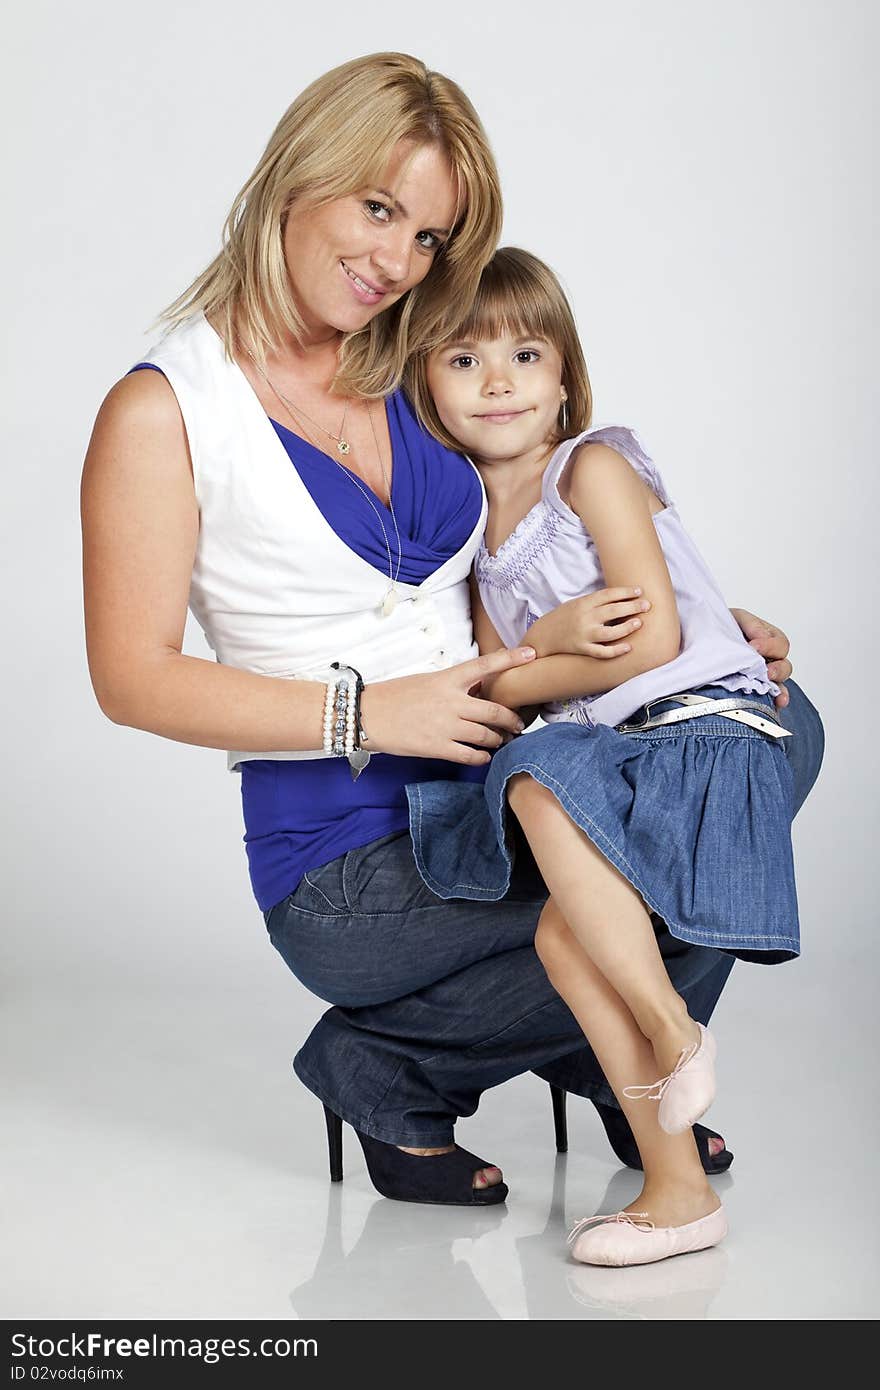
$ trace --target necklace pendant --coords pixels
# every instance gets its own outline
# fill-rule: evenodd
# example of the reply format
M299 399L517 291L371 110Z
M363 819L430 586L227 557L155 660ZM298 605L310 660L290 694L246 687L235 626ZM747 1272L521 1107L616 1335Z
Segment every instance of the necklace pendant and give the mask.
M389 587L384 597L380 610L383 617L388 617L396 608L398 601L398 597L392 583Z
M339 439L337 446L338 452L342 455L348 455L350 452L350 446L349 442L343 439Z

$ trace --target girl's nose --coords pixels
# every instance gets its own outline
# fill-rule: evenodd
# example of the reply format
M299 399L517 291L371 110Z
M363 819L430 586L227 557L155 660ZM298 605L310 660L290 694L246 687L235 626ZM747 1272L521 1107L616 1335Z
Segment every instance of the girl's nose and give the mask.
M508 376L502 373L497 372L488 375L484 383L483 389L485 394L492 396L509 394L512 390L512 384Z

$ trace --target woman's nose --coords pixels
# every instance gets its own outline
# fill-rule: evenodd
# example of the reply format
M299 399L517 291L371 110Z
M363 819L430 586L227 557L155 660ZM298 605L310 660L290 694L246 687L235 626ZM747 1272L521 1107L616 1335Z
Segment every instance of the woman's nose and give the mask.
M372 260L379 272L389 281L395 284L403 283L409 278L411 270L412 249L408 234L400 237L387 236L373 253Z

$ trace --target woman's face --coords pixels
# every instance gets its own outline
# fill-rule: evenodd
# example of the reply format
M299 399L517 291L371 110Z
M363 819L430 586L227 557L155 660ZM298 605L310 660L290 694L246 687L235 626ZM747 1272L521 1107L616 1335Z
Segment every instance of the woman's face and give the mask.
M362 329L371 319L391 306L426 276L437 254L451 234L456 213L456 183L447 157L436 145L419 146L401 140L376 187L370 187L315 208L292 206L284 231L285 258L295 301L310 336L317 340Z

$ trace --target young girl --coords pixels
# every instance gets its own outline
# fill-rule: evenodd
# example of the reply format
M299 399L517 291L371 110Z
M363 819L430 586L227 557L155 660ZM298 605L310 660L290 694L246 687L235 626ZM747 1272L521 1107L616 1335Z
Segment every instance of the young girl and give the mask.
M539 707L547 726L509 743L494 755L484 789L440 782L409 787L414 849L423 880L441 897L500 898L509 884L511 852L506 804L515 812L550 893L534 942L549 977L584 1029L635 1135L646 1175L642 1192L623 1212L578 1223L571 1236L575 1258L595 1264L639 1264L716 1244L727 1231L725 1213L700 1164L691 1127L714 1099L715 1039L693 1019L668 978L650 916L658 913L674 937L772 963L798 955L799 937L790 837L791 776L764 660L745 642L650 460L629 428L589 429L592 395L569 304L549 268L525 252L507 247L489 263L469 319L412 366L409 388L424 419L443 442L468 452L483 479L489 502L488 528L474 568L474 624L482 652L520 643L529 625L572 599L596 593L581 653L555 651L546 632L535 662L496 676L482 693L510 707Z

